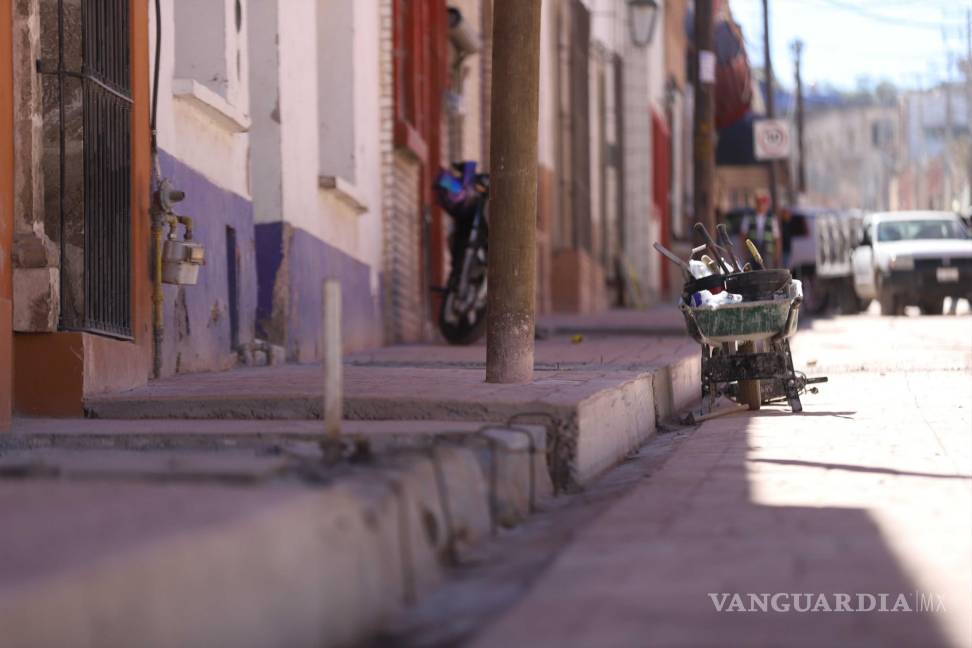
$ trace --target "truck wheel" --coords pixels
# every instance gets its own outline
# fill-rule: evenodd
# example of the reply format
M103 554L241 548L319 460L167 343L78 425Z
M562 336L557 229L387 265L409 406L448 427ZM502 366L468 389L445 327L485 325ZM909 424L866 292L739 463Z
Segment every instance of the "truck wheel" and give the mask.
M890 292L883 292L879 294L879 301L881 309L881 315L886 316L899 315L903 313L903 300Z
M944 314L944 299L923 299L919 304L920 312L924 315L940 315Z
M848 281L840 283L840 308L841 314L848 315L856 315L862 312L866 307L861 300L857 296L852 283Z
M826 311L828 304L828 294L821 282L814 276L807 274L801 278L803 285L804 300L802 309L811 315L819 315Z

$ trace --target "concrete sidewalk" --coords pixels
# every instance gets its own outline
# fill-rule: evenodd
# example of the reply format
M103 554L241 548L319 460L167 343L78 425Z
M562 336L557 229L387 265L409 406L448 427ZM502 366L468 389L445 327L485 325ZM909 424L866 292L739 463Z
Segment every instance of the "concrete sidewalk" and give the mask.
M676 333L677 310L668 306L646 311L613 311L594 318L552 318L544 325L553 330L594 331L586 334L558 335L536 341L536 379L529 385L496 385L484 383L485 346L403 345L349 355L345 371L345 418L352 420L454 420L504 422L517 415L532 414L532 422L550 422L551 466L558 489L583 484L619 461L655 433L656 422L693 403L699 396L699 348L685 333ZM321 417L322 375L318 365L292 365L276 367L244 369L223 373L182 375L155 382L142 389L89 399L85 406L90 416L99 418L312 419Z

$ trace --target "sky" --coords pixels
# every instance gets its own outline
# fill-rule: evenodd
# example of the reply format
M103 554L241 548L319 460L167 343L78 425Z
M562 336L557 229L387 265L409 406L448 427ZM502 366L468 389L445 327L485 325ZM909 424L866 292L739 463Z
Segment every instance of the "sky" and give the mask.
M966 57L966 11L972 7L972 0L769 0L771 47L775 76L787 87L793 87L793 58L790 44L797 38L803 40L803 76L805 84L829 84L843 90L854 90L865 77L873 84L885 79L903 87L927 86L947 79L949 52L955 57ZM763 66L763 45L762 0L729 0L733 15L743 28L751 64L755 67ZM952 69L952 79L962 78L956 62Z

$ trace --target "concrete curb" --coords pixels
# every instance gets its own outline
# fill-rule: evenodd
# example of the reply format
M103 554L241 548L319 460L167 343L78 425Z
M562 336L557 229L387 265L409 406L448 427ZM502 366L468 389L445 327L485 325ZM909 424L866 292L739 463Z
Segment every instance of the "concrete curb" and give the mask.
M701 354L694 354L656 371L653 382L653 389L656 417L656 422L661 423L671 418L677 413L687 410L701 399Z
M266 483L259 489L195 483L191 486L136 482L115 449L101 481L89 482L76 472L92 461L74 462L71 472L61 473L58 480L32 479L0 482L0 489L33 492L32 507L58 500L65 489L89 489L110 512L96 529L108 536L132 514L168 515L178 531L135 538L125 547L92 560L86 555L59 569L5 580L0 587L0 621L6 646L125 645L343 646L362 640L439 582L444 568L466 547L482 540L498 527L511 525L529 515L534 500L549 497L552 491L545 463L545 430L535 425L462 434L376 440L376 463L372 466L343 468L322 487L288 481ZM221 521L185 523L186 512L215 498L231 511ZM24 551L70 553L69 546L99 539L61 537ZM140 465L144 465L145 452L129 451ZM44 462L43 451L23 460ZM120 469L118 482L110 480L111 469ZM0 560L17 562L16 551ZM144 492L145 497L132 497L130 489Z

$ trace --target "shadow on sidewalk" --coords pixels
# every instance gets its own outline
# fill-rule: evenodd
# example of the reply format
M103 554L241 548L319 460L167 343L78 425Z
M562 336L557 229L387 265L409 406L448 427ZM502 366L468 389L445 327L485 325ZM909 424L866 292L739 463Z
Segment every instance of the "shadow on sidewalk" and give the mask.
M800 417L832 417L853 420L853 416L858 413L855 411L804 411L799 414ZM754 418L766 418L787 417L791 415L790 410L770 410L762 409L757 413L749 414Z
M944 479L972 480L972 475L931 473L925 472L903 471L894 469L835 463L827 463L782 459L751 459L750 463L761 463L819 468L830 470L840 470L858 472L927 478Z
M685 646L950 646L942 615L934 613L944 592L923 590L886 519L854 505L873 491L877 502L889 491L906 499L910 484L875 483L873 475L966 480L968 476L929 474L836 463L752 457L766 438L752 439L754 430L764 433L770 425L765 413L741 422L737 416L710 421L699 427L661 468L644 479L581 532L515 606L470 642L474 646ZM809 425L779 430L796 438L791 447L802 450L820 437ZM794 472L802 467L832 468L819 478ZM960 615L963 601L944 599L947 612ZM824 441L810 452L826 453L830 446ZM848 599L852 612L838 609Z

